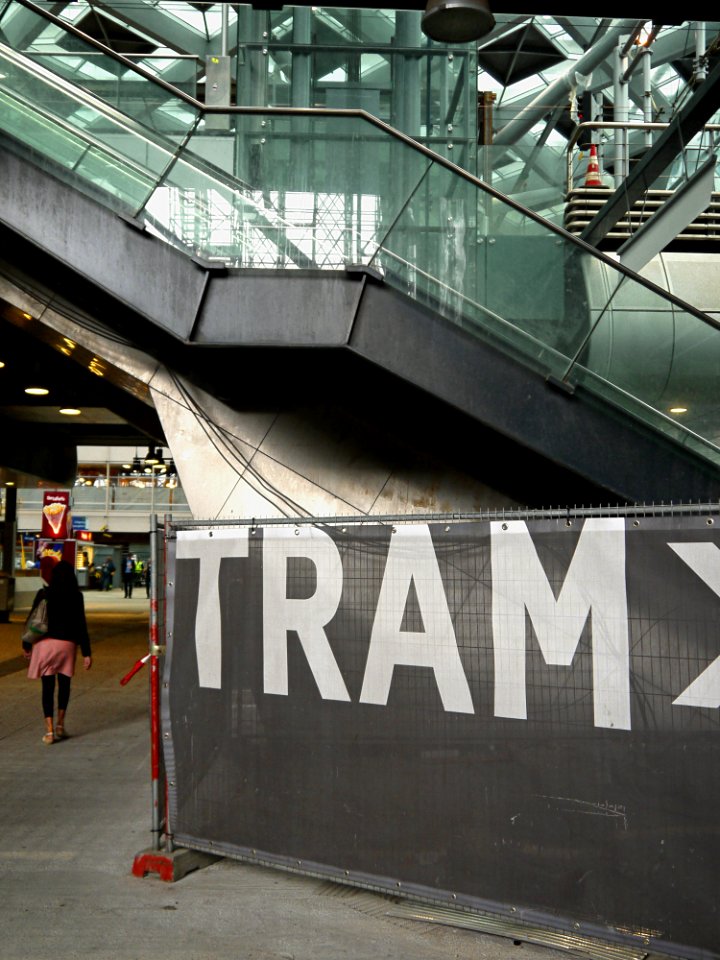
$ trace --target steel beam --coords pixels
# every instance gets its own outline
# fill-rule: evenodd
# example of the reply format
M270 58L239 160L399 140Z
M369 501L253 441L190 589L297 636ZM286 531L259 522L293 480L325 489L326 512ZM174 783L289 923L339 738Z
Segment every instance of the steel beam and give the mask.
M577 74L588 75L608 56L617 44L619 37L632 31L638 21L634 19L622 19L613 23L601 39L586 51L580 59L572 64L571 68L542 91L512 120L495 135L494 145L509 145L514 143L525 134L544 116L553 109L560 99L574 87Z
M193 54L203 59L208 55L210 46L205 36L183 24L178 18L171 17L162 12L161 8L144 3L128 5L121 5L117 10L113 3L102 0L95 0L95 5L111 14L121 22L157 40L158 44L186 54ZM219 48L219 34L216 43Z
M22 50L30 46L39 35L47 26L47 22L36 14L22 7L17 7L10 12L5 14L0 22L0 35L4 35L13 48ZM54 3L47 8L53 14L60 16L68 4L67 0L61 0L61 2Z
M618 252L623 265L637 272L641 270L653 257L659 253L701 213L708 207L712 196L717 158L713 154L680 189L621 246Z

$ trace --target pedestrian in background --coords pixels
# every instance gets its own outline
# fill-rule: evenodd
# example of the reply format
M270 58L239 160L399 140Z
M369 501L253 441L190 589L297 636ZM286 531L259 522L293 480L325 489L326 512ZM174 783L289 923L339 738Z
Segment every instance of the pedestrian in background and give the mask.
M122 579L124 587L124 598L132 598L135 573L135 564L132 556L126 555L122 561Z
M101 591L109 591L112 587L113 575L115 571L115 567L111 557L107 557L103 563L101 569L101 583L100 587Z
M33 603L33 611L44 597L47 602L48 628L47 634L33 644L23 642L23 656L29 660L28 679L41 679L42 705L46 731L42 739L44 744L51 744L67 736L65 729L65 717L70 695L71 679L74 673L77 648L79 644L84 660L84 669L89 670L92 665L91 647L85 617L84 602L73 567L65 561L60 561L52 570L49 585L38 592ZM56 678L58 682L57 722L54 726L54 705Z

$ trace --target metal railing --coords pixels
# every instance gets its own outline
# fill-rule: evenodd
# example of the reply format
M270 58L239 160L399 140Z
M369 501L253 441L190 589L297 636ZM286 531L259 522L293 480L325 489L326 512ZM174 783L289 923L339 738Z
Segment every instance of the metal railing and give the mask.
M574 165L573 150L581 138L589 131L607 130L614 131L640 131L644 132L663 131L669 127L670 123L636 121L632 122L606 121L585 121L577 126L568 141L566 148L566 193L569 194L574 188ZM720 123L711 123L704 126L702 132L712 134L720 132ZM687 150L707 151L710 147L693 147L688 145Z

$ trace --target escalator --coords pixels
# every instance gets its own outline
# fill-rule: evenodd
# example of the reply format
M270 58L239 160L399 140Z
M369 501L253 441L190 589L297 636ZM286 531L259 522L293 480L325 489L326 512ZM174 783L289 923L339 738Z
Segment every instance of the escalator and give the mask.
M715 320L649 283L379 121L357 111L205 108L102 48L27 0L13 0L0 14L0 174L6 187L0 199L5 274L29 276L238 407L306 396L339 398L352 392L371 420L388 421L477 471L479 463L517 498L533 503L546 490L558 502L580 491L592 500L714 499L719 495L720 415L717 394L720 330ZM55 72L50 61L12 48L5 25L19 9L38 26L73 32L74 72ZM106 98L83 88L78 77L113 76ZM123 96L123 79L132 80L132 96Z

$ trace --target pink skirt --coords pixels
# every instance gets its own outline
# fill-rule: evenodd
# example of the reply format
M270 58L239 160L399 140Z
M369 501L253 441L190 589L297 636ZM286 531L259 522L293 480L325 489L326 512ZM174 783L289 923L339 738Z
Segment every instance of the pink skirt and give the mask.
M77 645L72 641L49 638L45 638L33 645L30 663L28 669L28 679L38 679L43 676L61 673L67 676L73 677L74 673Z

